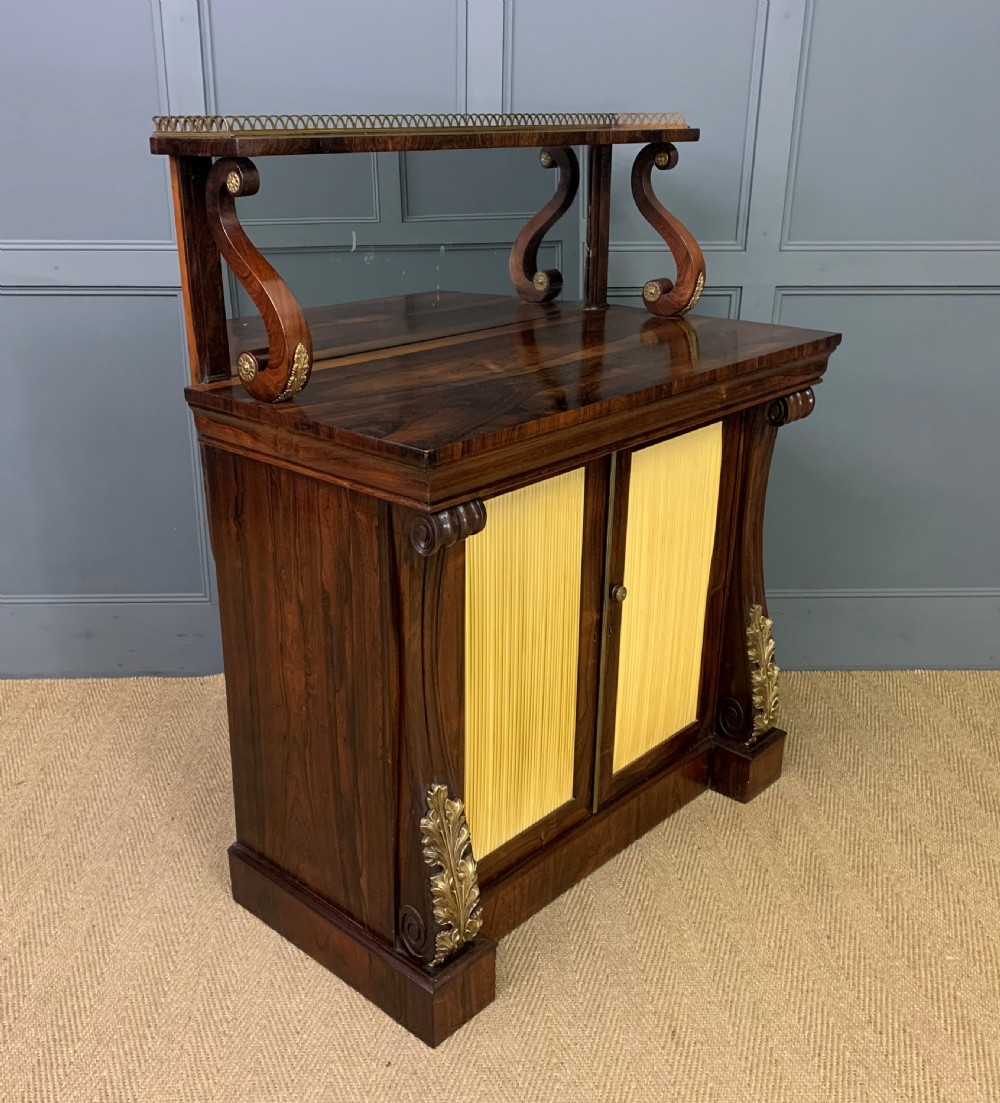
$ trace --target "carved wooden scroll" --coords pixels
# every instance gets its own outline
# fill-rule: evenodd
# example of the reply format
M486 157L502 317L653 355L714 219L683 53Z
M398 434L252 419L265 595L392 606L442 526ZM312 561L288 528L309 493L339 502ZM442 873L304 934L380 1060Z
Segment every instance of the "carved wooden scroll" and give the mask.
M482 531L486 523L486 507L480 498L434 513L419 513L413 517L410 527L410 538L414 548L421 556L428 556Z
M768 409L768 418L772 425L779 427L810 415L815 407L815 396L811 387L775 400Z
M285 283L250 240L241 226L235 207L236 197L256 194L259 187L259 174L252 162L245 158L224 158L214 163L208 175L206 201L208 221L220 252L260 312L268 335L267 356L245 351L237 361L237 371L246 390L257 399L270 402L288 400L301 391L308 380L312 366L312 343L309 329L300 306Z
M733 538L735 554L727 585L719 682L719 698L716 714L717 734L728 741L752 746L778 722L778 669L775 664L771 620L767 615L763 565L763 529L766 491L772 454L779 427L810 415L816 404L812 388L805 388L748 410L741 415L739 468L743 471L736 498L741 504L736 517Z
M548 203L525 224L514 242L509 259L510 278L519 296L526 301L536 303L546 302L556 297L562 289L563 279L561 272L556 269L537 271L537 250L546 233L570 207L576 195L580 177L578 160L572 147L552 147L542 149L539 160L544 168L558 167L560 174L555 193Z
M675 282L665 278L650 279L643 287L643 302L650 312L662 318L683 315L694 306L701 294L705 279L705 261L701 250L692 234L658 200L653 190L651 176L653 166L662 170L673 169L679 157L676 148L671 142L649 144L641 150L634 163L631 176L632 193L637 208L663 239L672 253L677 269Z

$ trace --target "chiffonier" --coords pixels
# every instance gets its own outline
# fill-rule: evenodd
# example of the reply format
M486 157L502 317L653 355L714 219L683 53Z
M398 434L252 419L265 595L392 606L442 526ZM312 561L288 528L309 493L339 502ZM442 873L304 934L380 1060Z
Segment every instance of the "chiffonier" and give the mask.
M763 585L761 528L768 469L778 427L805 416L839 335L688 314L704 288L705 264L696 240L656 197L652 171L674 169L678 145L699 137L678 115L167 117L157 119L151 150L170 156L193 381L186 393L200 438L222 622L237 836L229 854L234 898L433 1046L493 999L496 940L707 787L746 802L779 776L782 759L778 674ZM305 310L241 227L236 201L266 185L267 157L537 146L542 167L553 171L554 195L513 241L509 267L514 296L441 290ZM673 278L651 275L635 306L607 305L612 146L630 145L632 201L663 239ZM584 301L559 301L563 274L536 267L542 237L572 205L581 181L576 149L586 152ZM224 260L257 307L260 319L227 321L220 262Z

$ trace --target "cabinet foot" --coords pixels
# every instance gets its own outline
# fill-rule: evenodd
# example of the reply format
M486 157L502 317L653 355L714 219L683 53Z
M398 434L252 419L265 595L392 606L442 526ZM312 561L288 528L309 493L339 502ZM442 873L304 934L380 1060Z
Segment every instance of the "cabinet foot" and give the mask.
M229 849L231 882L234 899L288 940L325 966L431 1047L440 1043L494 999L496 941L480 936L452 960L431 973L383 944L350 918L284 874L280 869L236 843Z
M742 803L749 802L780 777L782 767L785 732L779 729L773 729L758 742L749 746L721 740L714 745L712 755L710 788Z

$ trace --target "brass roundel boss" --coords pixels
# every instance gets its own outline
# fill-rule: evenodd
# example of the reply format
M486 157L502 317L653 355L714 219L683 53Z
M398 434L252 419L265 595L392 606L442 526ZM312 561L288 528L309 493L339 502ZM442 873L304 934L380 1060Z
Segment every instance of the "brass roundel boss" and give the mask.
M237 361L237 371L240 378L245 382L251 382L256 376L259 369L259 365L255 356L251 353L245 352L240 355Z
M616 603L621 604L624 602L628 594L627 588L622 584L616 584L611 590L611 597Z
M540 163L543 167L548 168L552 166L554 162L554 159L548 150L541 150L539 157Z

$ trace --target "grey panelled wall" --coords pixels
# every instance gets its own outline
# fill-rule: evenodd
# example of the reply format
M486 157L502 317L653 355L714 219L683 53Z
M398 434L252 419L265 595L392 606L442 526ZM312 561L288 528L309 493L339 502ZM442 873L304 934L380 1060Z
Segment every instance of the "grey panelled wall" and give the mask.
M662 196L701 238L708 266L708 312L844 331L844 340L819 391L814 417L779 433L766 519L767 580L780 661L791 667L1000 666L1000 191L1000 152L990 140L1000 85L994 50L1000 39L1000 7L981 0L900 5L890 0L712 0L701 4L580 5L573 0L507 0L504 104L514 110L631 107L654 101L686 112L704 131L702 143L681 149L680 165L659 184ZM662 271L661 249L629 211L625 153L616 151L611 284L627 295ZM600 55L607 61L576 81L579 59Z
M442 154L370 155L310 159L261 164L261 192L239 208L250 232L305 305L442 287L507 293L506 253L521 225L551 194L554 176L541 168L535 151L500 152L462 151ZM390 111L447 112L478 108L469 102L467 77L477 5L453 0L427 0L423 3L344 7L308 1L278 6L266 0L212 0L206 6L207 106L220 113L313 112L318 101L341 113ZM580 294L579 224L569 217L550 233L540 259L564 270L571 293ZM232 279L228 292L236 314L254 309ZM273 66L273 57L296 57L295 66ZM309 34L304 37L296 12L308 20Z
M779 434L767 520L768 581L780 658L785 666L996 666L1000 660L1000 239L999 152L988 140L1000 87L993 46L1000 38L1000 8L983 0L899 5L888 0L635 0L626 6L563 0L438 0L338 6L311 0L100 0L84 6L41 0L7 16L0 46L0 139L7 155L0 179L0 322L4 400L0 413L0 673L10 675L217 671L221 661L196 453L181 391L186 365L165 164L145 153L151 114L217 112L681 109L704 133L657 186L704 244L710 282L699 311L845 332L812 418ZM240 204L251 233L307 304L438 286L506 291L506 248L526 216L548 196L553 181L529 151L266 161L259 195ZM670 273L663 248L632 208L627 186L629 151L615 152L611 301L636 303L645 279ZM541 259L564 270L569 295L580 292L581 222L570 215L552 232ZM241 290L228 286L234 312L252 310Z
M0 675L199 673L220 666L217 615L191 425L179 397L187 367L166 166L145 153L150 114L170 105L159 5L139 0L107 0L85 5L41 0L5 8L0 41L0 147L5 151L0 179L0 331L2 335L0 432Z

